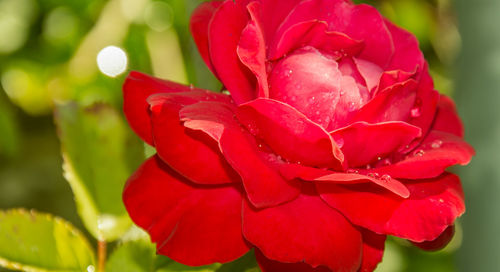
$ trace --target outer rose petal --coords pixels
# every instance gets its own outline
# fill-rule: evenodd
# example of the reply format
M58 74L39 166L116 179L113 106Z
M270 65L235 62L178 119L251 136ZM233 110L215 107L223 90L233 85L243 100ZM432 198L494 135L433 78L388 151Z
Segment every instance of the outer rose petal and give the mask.
M249 1L238 1L235 3L232 1L225 1L218 9L213 16L209 28L209 44L211 60L214 67L219 78L231 94L236 103L240 104L250 100L256 97L255 89L256 83L255 77L252 73L240 60L237 54L237 48L243 30L249 21L246 5Z
M134 222L149 233L153 242L157 244L158 252L178 262L193 266L205 265L216 262L230 262L245 254L250 249L241 234L241 206L242 198L239 190L235 187L204 187L190 183L164 164L159 157L155 156L146 161L127 182L123 195L123 199L128 212Z
M237 117L252 133L261 138L277 153L289 160L314 166L329 167L336 169L342 169L344 160L342 152L333 141L326 131L289 105L274 100L266 99L258 99L243 105L238 108Z
M442 94L438 103L438 107L436 116L433 124L432 129L441 131L453 134L463 139L464 134L464 130L463 125L458 115L456 110L455 103L448 97Z
M448 167L457 164L464 165L468 164L475 153L474 149L462 139L454 135L439 131L431 131L417 149L415 150L405 158L393 164L388 165L369 170L359 170L361 173L376 172L381 175L386 174L396 178L414 179L431 178L438 176L444 172Z
M277 205L293 199L297 197L300 191L300 185L295 182L283 179L275 169L274 165L278 163L278 159L273 155L260 150L253 137L241 127L235 119L231 106L217 102L200 102L183 108L180 113L181 120L185 121L184 125L192 129L203 131L213 138L218 143L221 150L226 159L241 176L249 200L257 207L265 207Z
M210 57L209 46L208 27L213 15L217 9L222 3L222 1L212 1L208 2L203 2L194 10L190 20L190 29L193 36L195 42L202 57L206 64L215 75L215 70L212 64Z
M451 241L453 237L455 232L455 228L453 224L447 228L447 229L443 231L439 237L434 240L430 241L426 241L419 243L413 242L414 245L424 250L431 251L436 251L441 249L448 245L450 241Z
M437 178L415 182L407 181L406 185L410 191L410 197L405 200L371 185L359 185L345 186L316 183L318 190L322 197L329 205L342 212L349 220L355 224L377 233L392 235L418 242L436 239L448 226L452 225L456 218L463 214L465 210L463 191L458 177L452 174L447 173Z
M128 122L133 130L146 142L151 145L153 145L151 123L149 113L149 105L146 100L150 95L157 93L182 92L192 91L190 87L169 81L159 79L133 70L128 76L123 86L124 104L124 112Z
M158 154L168 165L187 178L194 182L202 184L215 184L239 182L239 179L237 175L224 159L218 148L217 143L202 133L188 130L180 123L179 112L184 106L203 100L222 101L226 103L230 101L229 97L207 91L198 90L184 93L166 94L159 94L151 96L148 100L151 106L151 118L153 126L154 140Z
M372 232L368 230L363 229L361 232L363 236L363 258L362 262L361 267L357 272L369 272L374 271L378 264L382 261L385 245L386 236L377 234Z
M313 268L309 265L305 263L301 262L297 263L284 263L268 259L258 250L256 250L255 253L257 261L262 272L320 272L331 272L331 270L323 266L317 267L318 268Z
M396 26L388 20L384 20L387 28L391 34L394 44L395 48L394 53L392 60L386 70L402 70L406 72L412 72L423 68L425 62L424 57L419 47L418 41L414 35L407 31Z
M334 271L354 271L358 269L361 263L362 245L361 235L358 230L337 211L329 207L315 194L314 189L309 189L296 199L280 206L259 210L253 209L246 201L243 208L243 232L246 239L260 250L267 258L281 262L291 263L304 262L314 267L323 265Z
M373 124L369 124L365 122L358 122L334 131L331 134L333 138L341 148L350 167L357 167L369 164L375 161L379 158L384 158L411 143L416 138L421 136L421 129L403 122L388 122Z

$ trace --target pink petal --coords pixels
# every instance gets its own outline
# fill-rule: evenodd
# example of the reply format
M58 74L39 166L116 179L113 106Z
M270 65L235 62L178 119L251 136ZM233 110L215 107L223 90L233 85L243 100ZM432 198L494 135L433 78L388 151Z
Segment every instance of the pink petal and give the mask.
M468 164L475 153L474 149L462 139L452 134L439 131L431 131L426 137L419 147L400 161L389 165L370 170L359 170L363 173L368 172L376 172L381 175L386 174L396 178L416 179L427 178L432 178L438 176L446 170L450 166L458 164L463 165Z
M411 143L416 138L421 136L421 132L420 128L408 124L404 122L399 122L387 122L374 124L370 124L365 122L357 122L343 128L330 132L333 138L341 148L350 167L358 167L369 164L380 159L390 155L400 149Z
M452 225L456 218L463 214L465 210L462 188L458 177L452 174L446 173L437 178L412 182L408 181L406 185L410 192L410 197L406 199L398 197L388 192L369 184L347 186L318 183L316 185L321 196L328 204L339 211L355 224L377 233L396 236L416 242L436 239L448 226Z
M323 265L334 271L354 271L359 268L361 262L362 244L361 236L358 230L337 211L327 206L316 194L312 187L308 191L300 195L297 199L279 206L260 210L255 209L245 202L243 209L243 231L245 238L259 249L266 258L285 263L292 263L305 262L314 268Z
M305 0L296 6L277 31L276 37L280 38L290 27L298 23L314 20L324 21L328 23L328 31L343 33L353 39L363 41L365 44L364 50L360 53L360 58L373 62L384 69L390 63L394 50L394 45L390 34L386 26L383 18L375 8L367 5L353 5L350 1L336 0Z
M173 82L160 79L138 72L133 71L128 75L123 87L124 103L123 107L126 118L131 127L136 133L140 137L146 142L151 145L153 145L152 132L149 110L149 106L146 100L149 96L156 93L183 92L191 91L190 87L179 84Z
M231 94L236 103L242 103L254 99L256 95L255 91L256 81L255 77L252 73L240 60L237 53L237 49L243 30L246 26L249 20L246 5L249 1L238 1L235 3L232 1L225 1L217 10L213 16L209 26L209 40L210 56L214 67L219 78Z
M189 105L202 100L222 101L227 104L231 101L229 97L224 95L214 93L207 91L197 90L191 92L167 94L159 94L151 96L148 100L151 106L154 141L159 156L172 168L185 177L196 183L205 184L215 184L239 182L238 176L224 159L215 141L203 133L189 130L180 123L179 112L185 105Z
M415 105L417 81L410 79L404 82L396 84L386 89L381 92L359 110L350 122L364 121L370 123L377 123L391 121L407 121L410 117L412 105Z
M219 147L228 163L238 172L242 179L249 200L257 207L263 207L274 206L296 198L300 191L300 187L297 182L287 181L276 171L275 166L280 163L278 158L274 155L259 148L254 138L240 126L234 117L233 109L226 104L215 102L201 102L183 108L180 113L181 119L186 127L196 130L200 130L212 137L215 141L219 143Z
M278 28L282 23L288 15L298 3L303 0L288 0L284 1L268 0L261 0L262 6L262 23L265 36L265 40L270 42L274 37Z
M146 161L128 181L123 194L123 199L130 216L135 223L149 233L153 242L157 244L158 253L184 264L194 266L210 264L216 262L230 262L244 255L250 249L242 235L241 228L242 223L241 214L241 208L242 198L239 190L233 186L223 187L204 187L190 183L162 162L158 157L154 156Z
M365 229L361 231L363 238L363 258L361 266L358 272L369 272L374 271L378 264L382 261L385 245L386 236L377 234Z
M210 58L209 45L209 41L208 28L210 21L217 9L222 3L222 1L211 1L209 2L203 2L194 10L190 20L190 29L193 36L195 42L202 57L206 64L215 75L215 70L213 66Z
M444 95L441 95L438 103L438 107L436 116L433 124L432 129L441 131L453 134L463 139L464 134L464 130L463 125L457 113L455 103L448 97Z
M311 46L321 51L335 56L342 57L345 55L351 56L356 55L363 50L364 44L361 42L352 39L343 33L327 31L328 24L324 21L312 20L310 21L300 22L288 28L279 39L275 39L273 44L270 45L269 58L275 60L280 58L292 52L296 49L306 46Z
M278 154L291 161L299 162L309 165L323 167L330 167L336 169L342 169L343 159L343 154L325 130L308 119L302 114L288 105L274 100L266 99L258 99L240 106L237 113L238 118L249 130L253 134L260 138L274 150Z
M258 264L262 272L292 272L290 271L297 272L331 272L331 270L323 266L320 266L316 268L312 268L311 266L307 264L302 262L294 263L284 263L268 259L258 250L256 250L255 253Z
M376 65L371 62L361 59L353 58L359 72L362 76L365 82L366 82L366 86L370 92L376 88L379 84L380 79L382 75L383 71L380 67Z
M261 4L258 2L252 2L247 7L249 13L251 18L241 35L241 38L238 45L237 50L238 55L242 63L246 65L253 73L257 79L259 86L257 92L259 97L269 97L269 88L267 80L266 67L266 42L263 35L261 23Z

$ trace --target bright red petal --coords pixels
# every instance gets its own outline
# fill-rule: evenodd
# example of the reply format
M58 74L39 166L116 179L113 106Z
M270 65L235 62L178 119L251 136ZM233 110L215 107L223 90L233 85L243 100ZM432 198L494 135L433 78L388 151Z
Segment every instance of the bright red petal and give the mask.
M385 20L385 24L387 28L391 34L394 44L395 48L394 53L392 60L386 70L402 70L406 72L413 72L418 69L422 69L424 65L425 60L423 55L419 47L418 41L414 35L407 31L396 26L388 20Z
M210 56L214 67L219 78L227 89L231 94L236 103L243 103L256 97L255 89L256 83L255 77L252 73L240 60L237 53L237 48L243 30L246 26L249 20L248 13L246 9L246 4L250 1L225 1L217 10L213 16L209 28L209 40Z
M295 109L288 105L274 100L266 99L258 99L240 106L237 113L238 119L255 135L260 138L274 150L278 154L289 160L302 163L308 165L324 167L330 167L336 169L342 169L343 165L343 154L325 130L311 121L306 117Z
M363 258L361 266L358 272L370 272L374 271L378 264L382 261L385 245L386 236L377 234L365 229L361 231L363 238Z
M437 130L453 134L459 137L463 138L464 134L464 130L463 125L457 113L455 103L448 97L442 94L438 103L438 107L437 112L432 128L433 130Z
M416 138L421 136L421 129L403 122L387 122L374 124L370 124L365 122L357 122L332 132L331 134L333 138L341 148L348 163L349 167L358 167L369 164L385 157L395 152L409 144Z
M209 44L208 27L213 15L217 9L222 3L222 1L211 1L207 2L203 2L194 10L190 20L190 29L193 36L195 42L202 57L206 64L214 74L216 74L210 58Z
M233 261L243 255L250 249L241 233L241 207L242 199L240 191L234 187L204 187L190 183L175 172L161 161L158 157L154 156L146 161L128 181L123 194L123 199L130 216L135 223L149 233L153 242L157 244L158 253L165 255L176 261L187 265L196 266L219 262L223 263Z
M251 19L243 31L237 48L237 52L241 62L247 66L253 73L257 79L259 87L257 91L259 97L269 97L269 88L267 80L266 67L266 42L264 39L261 23L261 15L260 17L261 5L259 2L252 2L247 6Z
M239 124L234 117L234 113L231 105L215 102L200 102L183 108L180 113L181 119L186 127L191 129L203 131L219 143L219 147L229 164L240 174L249 200L257 207L263 207L274 206L296 198L300 190L300 186L296 182L290 181L286 181L278 172L275 168L278 164L283 163L274 155L259 148L254 138L248 132L241 128Z
M221 184L226 183L239 182L238 176L227 163L221 153L215 141L203 133L190 130L184 127L180 121L179 112L184 106L196 103L201 100L205 101L208 100L224 102L226 104L230 104L230 98L227 96L206 91L198 90L184 93L164 94L158 94L150 97L148 100L151 106L151 117L153 126L154 140L158 154L168 165L187 178L194 182L202 184Z
M161 93L184 92L191 91L190 87L172 82L156 78L133 70L128 76L123 86L124 103L123 107L126 118L132 129L146 142L151 145L154 145L152 138L152 130L149 111L149 105L146 100L151 95L157 93Z
M465 210L463 191L458 177L447 173L437 178L417 181L409 181L405 183L410 192L410 197L406 199L401 198L381 189L369 184L359 185L337 185L318 183L316 185L321 196L328 204L338 210L355 224L377 233L392 235L418 242L435 239L449 226L453 224L457 217L463 214Z
M243 214L243 232L246 239L260 250L266 258L280 262L289 263L305 262L313 267L323 265L334 271L354 271L358 269L361 263L362 241L359 231L337 211L329 207L315 194L314 189L310 189L293 201L275 207L258 210L251 207L248 203L244 203Z

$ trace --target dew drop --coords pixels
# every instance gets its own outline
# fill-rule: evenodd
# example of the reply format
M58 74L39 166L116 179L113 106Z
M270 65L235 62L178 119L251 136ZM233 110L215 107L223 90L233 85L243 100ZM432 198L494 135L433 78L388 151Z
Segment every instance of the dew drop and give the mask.
M367 176L374 178L378 178L381 176L377 173L368 173Z
M350 174L359 174L359 171L357 170L352 169L348 169L346 172Z
M337 138L339 139L335 139L335 141L338 147L341 148L344 146L345 142L343 138Z
M371 169L372 168L370 164L368 164L367 166L366 164L366 169Z
M421 149L417 150L412 154L415 156L422 157L425 153L425 151Z
M383 182L387 182L391 181L392 177L390 175L386 174L385 174L381 176L381 180L385 181Z
M420 107L415 107L411 109L411 116L414 118L420 117L421 115L421 111Z
M443 142L444 141L438 140L436 140L431 143L431 147L434 149L440 148L442 146Z
M320 111L316 111L315 113L316 115L320 115Z
M350 102L349 105L348 110L351 112L355 110L355 104L356 106L355 102Z
M387 158L382 161L382 165L387 166L392 164L391 159Z

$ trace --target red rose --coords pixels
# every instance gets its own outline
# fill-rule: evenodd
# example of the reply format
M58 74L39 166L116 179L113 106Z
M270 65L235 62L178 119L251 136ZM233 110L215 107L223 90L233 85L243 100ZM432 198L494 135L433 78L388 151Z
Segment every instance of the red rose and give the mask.
M426 249L434 249L447 243L452 235L454 222L465 210L461 185L458 177L445 171L448 166L468 163L475 151L463 140L462 125L451 100L435 91L425 61L414 36L384 19L373 7L342 0L270 0L236 1L205 2L196 9L191 20L191 29L203 59L232 95L219 94L153 78L136 72L130 74L124 86L124 110L129 123L140 137L157 149L157 155L147 160L129 180L124 191L124 202L134 223L148 231L159 252L181 263L194 266L235 260L254 247L262 271L372 271L381 260L386 234L407 239Z

